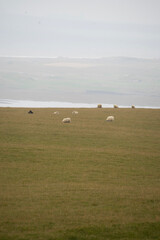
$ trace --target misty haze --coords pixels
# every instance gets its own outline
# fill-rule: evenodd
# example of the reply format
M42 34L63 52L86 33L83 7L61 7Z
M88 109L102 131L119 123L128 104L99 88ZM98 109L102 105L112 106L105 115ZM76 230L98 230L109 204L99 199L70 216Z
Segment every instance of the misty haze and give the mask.
M78 103L94 103L117 104L127 106L134 104L141 106L159 106L160 98L160 85L159 81L160 71L160 60L151 60L132 58L101 58L97 59L77 58L65 58L61 57L57 58L9 58L0 57L0 94L1 98L24 100L57 101Z
M134 105L160 107L160 101L160 13L159 15L160 4L159 0L136 0L132 1L124 0L93 0L95 1L85 0L78 1L72 0L47 1L41 0L28 1L22 0L1 0L0 5L0 99L26 100L49 101L55 101L77 103L93 103L116 104L126 106Z

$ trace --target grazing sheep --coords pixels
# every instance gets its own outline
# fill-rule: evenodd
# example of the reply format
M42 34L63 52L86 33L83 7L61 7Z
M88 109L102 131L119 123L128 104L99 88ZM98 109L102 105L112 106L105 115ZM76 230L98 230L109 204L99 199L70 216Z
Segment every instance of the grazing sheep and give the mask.
M118 108L118 104L117 106L115 103L114 108Z
M102 108L102 106L103 105L99 104L98 103L97 108Z
M58 115L60 113L57 111L52 114Z
M114 121L114 116L108 116L106 120L107 121Z
M27 113L29 114L33 114L33 111L31 110Z
M70 123L71 122L71 118L65 118L61 121L64 123Z
M133 105L130 107L134 109L136 107Z
M72 114L78 114L78 111L73 111Z

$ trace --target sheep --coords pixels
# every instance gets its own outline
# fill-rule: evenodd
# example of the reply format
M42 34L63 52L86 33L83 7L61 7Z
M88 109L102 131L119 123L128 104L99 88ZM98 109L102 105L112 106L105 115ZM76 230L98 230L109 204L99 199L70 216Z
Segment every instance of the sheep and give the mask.
M108 116L106 120L107 121L114 121L114 116Z
M78 114L78 111L73 111L72 114Z
M61 121L64 123L70 123L71 122L71 118L65 118Z
M115 103L114 108L118 108L118 104L117 106Z
M103 105L99 104L98 103L97 108L102 108L102 106Z
M134 109L136 107L133 105L130 107Z
M27 113L29 114L33 114L33 111L31 110Z
M57 111L52 114L58 115L60 113Z

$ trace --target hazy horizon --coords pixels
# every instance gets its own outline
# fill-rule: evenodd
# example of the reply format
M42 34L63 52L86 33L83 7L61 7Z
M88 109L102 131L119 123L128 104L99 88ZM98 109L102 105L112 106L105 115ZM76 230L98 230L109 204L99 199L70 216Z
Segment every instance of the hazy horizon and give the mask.
M65 58L61 57L57 58L30 58L20 57L16 58L0 57L0 98L6 99L25 100L48 101L53 101L79 103L95 103L116 104L126 106L133 105L160 107L160 60L156 59L144 59L119 57L105 58L94 58L90 59L86 58Z
M105 56L93 57L89 57L81 56L83 57L75 56L77 57L61 56L35 56L27 55L29 56L23 55L0 55L0 58L23 58L21 59L26 58L38 58L36 59L40 58L41 60L41 58L48 59L46 58L51 59L89 59L93 60L100 59L114 59L118 58L131 59L137 59L142 60L140 59L147 60L160 60L160 57L136 57L132 56L128 57L124 56L111 56L103 57Z
M160 6L160 0L81 0L33 0L0 0L0 57L0 90L0 98L8 99L50 101L94 103L95 102L100 103L124 105L132 105L159 106L160 102L160 16L159 12Z
M66 102L48 101L41 101L23 100L5 99L0 99L0 107L4 107L21 108L97 108L97 102L95 103L89 103L71 102ZM143 105L141 106L137 105L135 106L134 104L135 108L154 109L160 109L160 106L149 106ZM114 104L101 103L102 104L102 108L113 108L114 106ZM129 105L120 105L117 107L122 108L130 108L133 106Z

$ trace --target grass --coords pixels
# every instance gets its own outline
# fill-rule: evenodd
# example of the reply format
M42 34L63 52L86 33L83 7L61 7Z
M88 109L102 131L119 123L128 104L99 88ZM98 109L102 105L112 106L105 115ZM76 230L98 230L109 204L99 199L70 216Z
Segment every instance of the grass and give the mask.
M0 166L1 170L0 179L0 240L39 240L43 239L50 240L110 240L114 239L129 240L142 240L160 239L160 148L160 110L142 109L79 109L79 114L72 116L72 109L58 109L60 115L53 115L54 109L34 109L34 114L29 116L27 108L0 108ZM115 122L105 122L107 115L115 115ZM73 121L69 124L62 124L62 118L71 117Z

